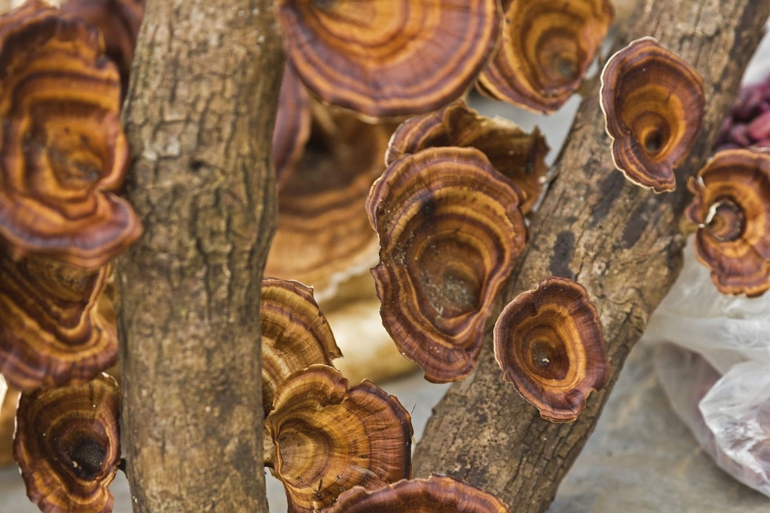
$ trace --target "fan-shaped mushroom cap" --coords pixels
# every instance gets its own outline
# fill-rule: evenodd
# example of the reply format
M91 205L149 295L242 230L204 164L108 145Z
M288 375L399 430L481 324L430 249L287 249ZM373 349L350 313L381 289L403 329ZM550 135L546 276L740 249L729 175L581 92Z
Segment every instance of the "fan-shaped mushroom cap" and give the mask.
M496 360L505 374L505 380L511 383L522 396L540 411L541 417L552 422L569 422L575 420L585 407L586 398L592 391L601 389L607 382L609 365L601 333L601 327L596 310L583 287L574 281L556 277L550 277L541 281L536 289L520 294L504 308L494 327L494 346Z
M111 271L107 266L95 272L86 271L43 257L30 257L17 262L0 252L0 371L11 386L24 390L88 381L113 364L117 357L118 345L114 314L108 299L101 293Z
M62 13L71 15L83 19L100 29L106 44L106 53L117 65L120 71L124 91L128 84L128 78L133 58L137 38L144 14L146 0L67 0L61 7Z
M293 279L314 287L316 300L322 301L334 294L338 284L352 276L364 273L377 261L377 239L370 227L364 211L365 200L372 184L384 169L383 156L396 125L364 123L350 112L313 103L312 108L313 124L310 139L301 158L278 195L278 227L271 246L265 271L266 275L286 279Z
M363 0L352 2L337 2L305 0L277 0L277 14L283 33L288 60L308 88L324 102L351 109L367 116L379 118L418 114L432 111L461 96L485 65L496 47L501 23L501 14L497 0Z
M277 390L274 409L265 420L267 442L265 451L266 463L285 486L290 512L311 512L331 506L341 492L358 485L369 489L376 489L401 479L411 477L411 458L410 454L412 430L410 415L397 400L366 379L357 386L348 389L348 382L338 371L326 366L314 365L294 375Z
M511 121L499 117L489 118L479 115L475 110L468 108L464 101L460 100L434 113L412 118L401 124L392 137L386 155L386 166L406 154L413 154L430 147L443 147L448 146L476 148L486 155L493 167L514 182L526 196L520 208L524 214L528 213L537 201L542 188L544 177L548 170L545 160L549 147L537 128L530 134Z
M262 295L260 309L262 336L262 363L263 402L266 416L272 406L276 391L289 376L313 364L323 364L331 366L331 360L343 356L335 342L334 336L326 320L313 297L313 289L294 281L267 278L262 281Z
M49 255L73 265L96 269L130 245L141 233L140 221L127 202L105 191L117 187L123 179L129 150L119 121L120 87L118 71L102 53L102 44L98 31L83 21L65 17L36 0L31 0L20 8L0 18L0 117L3 121L0 131L0 239L15 256L34 253Z
M688 185L695 196L687 211L688 218L699 225L695 238L696 257L711 270L712 279L721 293L728 294L746 294L750 296L760 295L770 288L770 154L744 150L726 150L718 153L699 173L699 180L691 179Z
M507 278L526 241L526 227L519 208L519 194L515 185L493 168L479 150L449 147L428 149L402 158L393 163L373 186L367 204L368 217L380 240L380 262L372 271L380 300L383 323L403 354L422 366L427 380L434 382L458 381L473 371L483 336L483 329L496 293Z
M508 508L500 499L477 488L447 476L432 476L427 479L403 480L378 490L368 491L361 487L356 487L342 494L329 513L447 513L508 513Z
M612 3L608 0L508 0L503 2L505 21L501 48L489 66L479 77L480 90L490 96L536 112L550 113L557 110L580 88L582 81L614 18Z
M686 158L699 133L704 115L705 99L702 79L695 69L680 57L659 45L655 39L647 37L633 42L612 56L602 72L601 103L606 122L606 130L612 139L612 155L614 164L630 180L641 187L651 188L657 193L675 190L674 169Z
M311 123L310 100L306 91L290 67L286 64L281 85L278 108L272 142L272 152L277 182L279 191L290 175L303 153L305 145L310 135Z
M107 488L115 477L120 456L119 416L120 398L118 386L113 378L103 375L87 383L21 394L16 420L17 425L14 443L14 457L19 464L30 500L45 512L57 512L108 513L112 511L113 497Z

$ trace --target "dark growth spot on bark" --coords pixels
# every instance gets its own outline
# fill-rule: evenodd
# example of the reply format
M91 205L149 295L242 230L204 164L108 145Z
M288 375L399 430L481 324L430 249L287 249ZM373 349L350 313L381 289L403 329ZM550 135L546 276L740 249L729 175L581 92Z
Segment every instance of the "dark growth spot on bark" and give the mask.
M601 199L596 206L591 215L591 227L593 227L605 218L610 211L613 204L620 194L624 187L625 178L620 172L612 171L603 179L599 185L599 189L601 194Z
M638 242L642 235L650 224L654 222L653 216L660 208L662 203L654 197L635 208L629 217L629 220L623 232L622 238L619 244L619 248L626 249L633 247Z
M550 272L555 276L571 279L575 278L574 274L568 267L574 253L574 249L575 237L573 233L569 231L562 231L557 236L556 241L551 258L549 268Z
M197 172L201 170L205 165L206 164L202 161L196 159L191 161L190 165L190 169L193 171Z

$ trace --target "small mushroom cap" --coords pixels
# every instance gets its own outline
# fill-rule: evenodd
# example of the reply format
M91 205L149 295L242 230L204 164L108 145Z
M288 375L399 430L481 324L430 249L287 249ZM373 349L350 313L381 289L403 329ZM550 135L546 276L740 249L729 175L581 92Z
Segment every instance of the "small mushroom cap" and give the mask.
M21 394L16 419L16 430L14 442L14 457L19 464L29 499L45 512L110 513L113 506L113 497L107 488L115 476L120 456L119 414L120 410L120 396L117 383L113 378L103 375L87 383Z
M141 233L140 221L127 202L105 191L118 187L123 179L128 156L128 147L120 123L120 84L117 70L102 53L103 47L98 31L84 21L61 16L58 10L34 0L0 18L0 117L3 121L0 131L0 242L17 257L32 254L49 255L72 265L96 270L132 243Z
M114 314L108 298L102 292L111 274L111 268L106 266L96 272L86 271L43 257L32 257L17 261L0 252L0 371L11 386L23 390L86 382L113 365L117 359L118 343Z
M422 367L426 379L433 382L457 381L472 372L483 338L483 329L491 308L492 302L526 243L526 225L519 209L520 199L516 186L493 168L486 157L477 149L448 147L427 149L394 162L372 188L367 204L369 219L380 239L380 262L372 271L380 300L383 323L402 353Z
M501 24L501 11L497 0L363 0L353 2L338 2L306 0L277 0L277 13L289 62L310 91L325 102L377 118L401 116L430 112L460 97L485 65L496 47Z
M504 308L494 327L494 341L495 357L506 378L526 400L538 408L542 418L556 423L574 421L584 409L586 399L590 392L600 390L607 382L609 375L609 364L602 337L598 314L584 287L571 280L555 277L549 277L541 281L536 289L521 293Z
M265 271L266 275L284 279L293 279L314 287L316 300L322 301L334 295L339 284L351 277L365 273L377 262L377 237L370 228L364 209L366 198L373 182L385 170L382 158L389 139L396 127L393 123L371 124L364 122L348 111L336 108L329 108L315 102L311 107L313 124L310 137L301 159L279 192L277 230L272 243Z
M695 196L686 213L689 219L699 225L695 237L695 249L698 260L710 269L712 278L719 291L725 294L746 294L751 297L759 295L770 289L770 154L746 150L726 150L718 153L699 173L699 180L691 179L688 186Z
M287 180L303 154L305 146L310 135L311 123L310 98L294 72L287 64L284 69L279 98L279 102L272 142L272 152L277 182L279 191Z
M296 373L277 390L274 409L265 420L266 433L273 445L266 444L266 464L272 467L275 475L285 486L290 512L311 512L331 506L342 492L354 486L375 489L411 476L411 438L413 434L410 415L395 398L367 380L348 390L348 382L337 370L321 365L312 365L307 369Z
M342 356L325 316L321 312L314 298L312 289L294 281L267 278L262 281L262 295L260 307L260 314L262 334L262 363L263 402L265 409L265 416L272 408L275 392L292 374L314 364L332 365L332 360Z
M427 479L403 480L378 490L368 491L361 487L356 487L343 493L329 513L490 513L509 513L508 508L500 499L475 487L447 476L432 476Z
M495 99L505 101L536 112L551 113L559 109L581 86L583 79L614 19L614 11L610 0L508 0L503 2L505 21L501 48L488 67L479 77L479 87L481 91Z
M523 193L524 199L520 210L525 214L531 211L539 196L548 170L545 160L550 148L537 128L530 134L511 121L499 117L488 118L467 107L462 99L436 112L412 118L401 124L392 137L386 155L386 166L407 154L413 154L430 147L444 147L448 146L476 148L485 154L494 168L515 183Z
M680 57L659 45L654 38L647 37L635 41L612 56L602 71L601 106L605 115L606 130L612 139L612 155L614 164L629 180L642 187L651 188L657 193L673 191L676 185L673 171L688 155L699 133L704 115L705 99L702 79L695 69Z

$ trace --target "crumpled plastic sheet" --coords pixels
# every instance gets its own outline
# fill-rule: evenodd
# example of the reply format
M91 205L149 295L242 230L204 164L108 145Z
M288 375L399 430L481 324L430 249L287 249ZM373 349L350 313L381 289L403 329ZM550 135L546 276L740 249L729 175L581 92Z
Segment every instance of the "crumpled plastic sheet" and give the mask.
M691 242L685 250L685 260L682 274L651 318L642 341L656 345L654 360L658 378L674 410L689 427L701 445L723 469L740 481L770 497L770 293L754 298L721 295L711 281L709 269L697 262Z

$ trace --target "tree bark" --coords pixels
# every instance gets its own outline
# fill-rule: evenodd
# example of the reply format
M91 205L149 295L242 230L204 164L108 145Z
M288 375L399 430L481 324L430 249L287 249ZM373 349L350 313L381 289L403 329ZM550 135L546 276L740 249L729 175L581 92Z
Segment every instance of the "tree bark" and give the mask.
M578 420L569 424L552 424L546 421L505 382L494 358L489 328L476 372L464 381L453 385L434 411L413 459L416 476L445 472L500 496L518 513L545 511L555 496L557 486L575 460L593 428L631 348L640 337L650 315L679 273L684 239L677 227L689 197L685 185L686 177L697 172L709 155L718 125L733 99L743 71L763 32L762 27L770 12L769 0L642 0L616 45L616 50L637 38L650 35L694 65L704 79L707 99L704 128L688 159L677 172L677 190L660 196L631 184L613 166L599 102L599 80L595 80L578 113L557 166L558 176L531 227L532 238L494 314L518 293L535 287L540 279L553 275L575 279L587 288L598 309L612 369L610 383L602 392L592 395Z
M262 452L261 356L259 306L262 272L272 234L275 215L275 187L268 155L284 61L271 0L150 0L139 39L124 119L135 162L126 183L126 194L143 220L144 236L118 263L123 305L120 314L124 447L135 512L267 512Z

